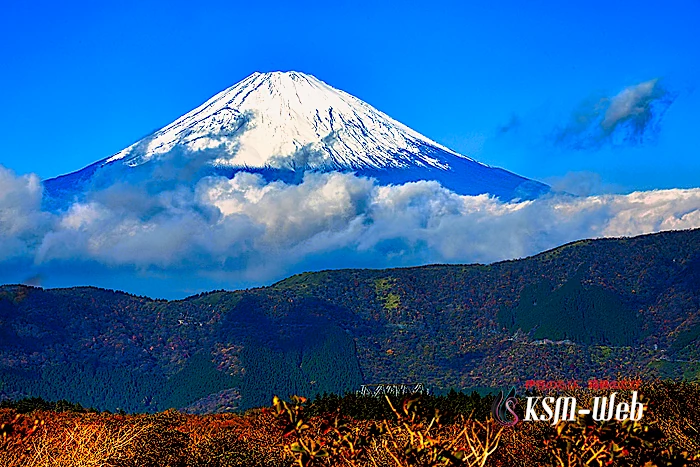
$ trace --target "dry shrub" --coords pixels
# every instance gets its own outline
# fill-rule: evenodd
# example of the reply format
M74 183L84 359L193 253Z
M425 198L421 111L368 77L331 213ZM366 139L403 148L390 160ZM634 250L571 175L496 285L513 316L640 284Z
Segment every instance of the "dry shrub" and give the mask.
M137 442L151 426L144 424L133 424L129 426L121 426L106 424L96 415L77 416L73 415L36 413L34 417L40 418L46 422L42 427L30 436L16 439L0 456L3 465L10 467L56 467L71 466L80 467L112 465L133 455L137 446Z
M274 408L251 411L245 415L227 414L200 416L169 411L153 415L127 415L38 411L21 415L13 409L0 409L0 467L74 467L92 466L115 467L265 467L308 466L356 467L471 466L518 467L549 466L688 466L700 464L700 407L695 405L700 396L699 385L656 382L639 390L648 403L642 422L594 423L588 418L572 422L562 422L553 428L546 423L527 422L504 428L489 422L481 422L463 417L455 418L421 409L419 401L410 399L392 408L394 415L388 420L355 420L338 411L312 417L307 416L305 398L293 398L290 403L276 399ZM574 394L583 405L591 394L584 390Z
M290 404L275 397L274 404L277 415L284 426L283 436L290 439L284 450L300 467L321 466L341 466L356 467L365 466L428 467L449 466L484 467L489 457L497 448L502 430L490 422L486 423L461 418L459 423L443 424L441 414L437 412L431 417L426 417L418 411L419 398L407 399L398 411L387 398L396 419L374 422L360 422L349 420L338 413L322 418L306 419L304 412L306 399L294 396Z
M238 466L269 467L282 465L282 456L272 450L270 440L278 439L280 434L265 428L275 426L274 420L257 420L255 416L247 417L232 415L228 418L185 415L172 411L151 415L80 414L36 412L29 416L19 415L6 410L0 419L4 435L0 451L0 465L4 467L188 467L234 467Z

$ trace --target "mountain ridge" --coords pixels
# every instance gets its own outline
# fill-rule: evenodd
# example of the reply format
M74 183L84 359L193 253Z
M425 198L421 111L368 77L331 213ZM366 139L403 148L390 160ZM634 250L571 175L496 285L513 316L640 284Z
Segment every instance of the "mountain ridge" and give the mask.
M485 265L438 265L386 270L334 270L296 275L267 287L234 291L212 291L175 301L157 300L96 288L43 289L20 286L0 286L0 398L30 396L69 400L100 408L151 411L171 407L184 408L221 398L242 408L267 404L272 394L307 394L354 391L362 384L420 381L437 390L519 385L530 379L601 379L670 377L700 379L700 289L700 228L627 238L583 240L525 259ZM565 343L547 346L547 341Z

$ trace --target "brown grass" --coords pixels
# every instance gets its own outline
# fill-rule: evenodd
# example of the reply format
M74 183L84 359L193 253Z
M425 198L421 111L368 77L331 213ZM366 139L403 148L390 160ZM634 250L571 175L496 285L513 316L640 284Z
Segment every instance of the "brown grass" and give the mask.
M129 415L40 411L20 415L13 409L0 409L0 467L268 467L305 466L402 467L467 466L528 467L544 465L572 466L652 466L656 465L691 466L700 464L700 408L695 405L700 395L699 386L659 384L642 390L649 395L647 411L641 423L592 423L589 419L552 426L545 423L527 422L504 428L491 421L481 422L461 417L452 418L445 424L440 414L434 417L419 416L406 401L403 407L397 407L392 420L355 420L337 413L307 418L302 399L286 402L277 400L275 407L249 412L245 415L227 414L198 416L169 411L152 415Z

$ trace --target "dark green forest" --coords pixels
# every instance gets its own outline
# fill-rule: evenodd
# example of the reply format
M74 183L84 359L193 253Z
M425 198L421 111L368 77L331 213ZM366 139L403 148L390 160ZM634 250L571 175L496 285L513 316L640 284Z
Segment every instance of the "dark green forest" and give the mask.
M88 287L49 289L16 285L0 286L0 400L39 397L49 400L64 399L99 409L154 412L172 407L193 411L241 410L270 403L272 395L352 393L362 384L422 382L435 393L523 385L527 379L655 378L699 379L700 372L700 229L626 238L579 241L526 259L483 265L441 265L385 270L338 270L299 274L267 287L237 291L215 291L172 302Z

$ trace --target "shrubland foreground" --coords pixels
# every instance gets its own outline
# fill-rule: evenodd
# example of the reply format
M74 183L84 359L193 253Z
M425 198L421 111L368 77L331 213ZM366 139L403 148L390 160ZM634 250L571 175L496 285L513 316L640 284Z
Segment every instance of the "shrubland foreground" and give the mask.
M3 404L0 414L2 437L0 443L0 466L112 466L116 467L279 466L530 466L545 465L568 466L669 466L700 465L700 388L697 383L656 382L646 384L639 390L647 409L641 421L598 423L586 418L550 426L546 423L521 422L512 427L502 427L489 418L492 397L454 393L441 397L427 396L385 400L349 395L344 397L322 396L312 402L293 396L288 402L275 398L271 407L252 410L244 414L193 415L170 411L153 414L133 414L89 411L68 403L46 403L37 399ZM584 389L573 393L584 405L590 394ZM522 413L524 399L519 400L518 410Z

